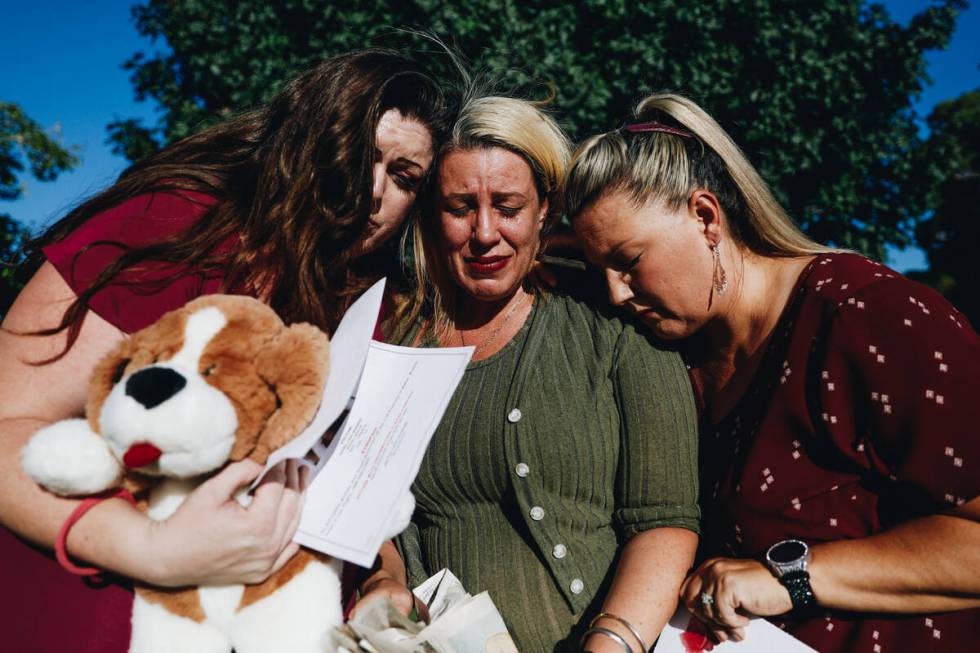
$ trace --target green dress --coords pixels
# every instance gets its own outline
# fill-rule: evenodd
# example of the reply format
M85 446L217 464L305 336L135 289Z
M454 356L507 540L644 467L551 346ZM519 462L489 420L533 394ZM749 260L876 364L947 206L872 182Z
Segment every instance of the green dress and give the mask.
M578 635L602 604L623 542L638 532L666 525L698 531L695 407L686 371L678 355L658 349L630 326L572 298L556 295L539 296L522 330L497 354L469 365L424 458L413 490L418 504L412 525L399 540L413 586L446 566L458 576L471 595L487 590L504 618L520 652L576 651Z

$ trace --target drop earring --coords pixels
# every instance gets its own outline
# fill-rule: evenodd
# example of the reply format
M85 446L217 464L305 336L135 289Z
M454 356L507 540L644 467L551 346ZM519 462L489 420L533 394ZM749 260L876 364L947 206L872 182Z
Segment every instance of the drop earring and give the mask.
M719 246L717 244L711 246L713 258L713 289L718 295L722 295L726 291L728 283L726 273L721 263Z

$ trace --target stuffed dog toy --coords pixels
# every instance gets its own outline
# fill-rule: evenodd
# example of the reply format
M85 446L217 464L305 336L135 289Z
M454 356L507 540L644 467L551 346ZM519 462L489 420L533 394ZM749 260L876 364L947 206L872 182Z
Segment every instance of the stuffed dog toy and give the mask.
M214 295L198 298L135 334L99 363L90 381L85 419L64 420L39 430L24 449L22 463L29 476L50 491L69 496L92 494L122 485L134 491L150 490L140 505L153 520L166 520L197 485L229 462L249 458L264 465L269 454L296 436L309 424L319 405L327 373L329 339L308 323L286 327L272 309L257 300L240 296ZM167 590L137 586L133 613L131 653L190 651L201 653L246 653L322 651L327 630L342 621L340 561L303 548L282 570L261 584ZM408 520L403 509L392 533L403 529ZM249 500L243 491L239 499L244 505Z

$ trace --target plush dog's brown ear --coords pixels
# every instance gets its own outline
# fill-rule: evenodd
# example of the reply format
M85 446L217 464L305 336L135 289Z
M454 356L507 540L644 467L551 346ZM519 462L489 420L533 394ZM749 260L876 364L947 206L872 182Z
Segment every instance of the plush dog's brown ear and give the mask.
M258 355L256 361L259 374L276 394L279 405L267 422L249 458L264 465L268 455L288 442L302 431L311 421L319 406L328 371L329 353L329 343L326 335L314 326L304 323L293 325L277 334L268 345Z

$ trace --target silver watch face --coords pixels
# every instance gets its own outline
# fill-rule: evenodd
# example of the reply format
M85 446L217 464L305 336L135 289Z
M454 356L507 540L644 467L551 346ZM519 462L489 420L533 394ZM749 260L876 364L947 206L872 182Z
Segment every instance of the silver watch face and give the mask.
M800 540L790 539L775 544L767 551L766 559L774 574L779 576L798 571L806 571L809 554L808 544Z

